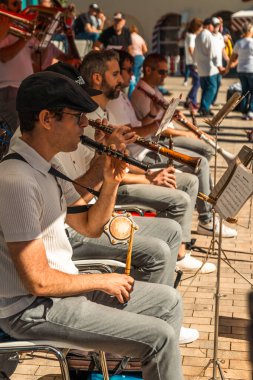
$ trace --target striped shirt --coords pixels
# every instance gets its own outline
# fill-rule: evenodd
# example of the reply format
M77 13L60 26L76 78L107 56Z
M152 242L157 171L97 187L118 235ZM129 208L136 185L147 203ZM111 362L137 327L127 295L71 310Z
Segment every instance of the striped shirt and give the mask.
M6 242L14 242L29 241L42 238L50 267L66 273L76 274L79 272L71 260L72 254L72 249L65 232L64 225L67 205L77 201L80 197L72 185L61 179L57 179L48 172L51 164L42 157L32 148L18 137L11 148L10 153L16 152L23 156L28 163L16 160L9 160L1 163L0 192L0 308L0 318L5 318L15 314L26 308L34 301L35 297L28 293L17 273L8 251ZM62 168L57 161L52 162L53 166L63 172ZM33 252L35 261L37 252Z

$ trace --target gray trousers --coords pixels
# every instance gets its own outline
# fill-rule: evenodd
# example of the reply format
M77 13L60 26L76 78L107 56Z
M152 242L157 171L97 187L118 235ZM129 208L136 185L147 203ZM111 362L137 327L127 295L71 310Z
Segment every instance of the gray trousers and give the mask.
M197 177L186 173L176 173L177 189L172 189L160 186L150 185L123 185L119 187L117 200L116 204L142 204L154 208L157 212L159 217L169 218L177 221L180 225L182 229L182 242L190 242L191 238L191 230L192 214L195 206L198 189L198 181Z
M145 281L173 286L175 268L179 247L181 243L181 229L178 223L172 220L159 218L150 218L136 217L134 219L140 229L134 234L132 256L132 266L134 267L131 274L135 279ZM69 226L68 231L69 239L73 249L73 260L86 259L113 259L126 263L127 245L124 244L112 245L109 241L108 237L104 234L98 239L88 238L78 233Z
M0 326L5 332L18 339L43 339L63 341L83 347L87 347L128 356L141 358L144 380L183 380L178 340L182 318L182 310L180 298L176 290L164 285L136 282L130 299L126 305L120 305L117 299L98 291L78 296L58 299L52 298L37 298L31 306L19 314L6 319L0 319Z
M174 138L173 139L174 148L175 147L183 148L194 152L201 156L205 157L209 162L214 154L214 149L208 144L204 141L191 138L183 137L184 136L179 136ZM167 142L169 141L168 139Z
M4 118L10 128L10 130L14 133L17 128L19 123L18 119L18 115L16 109L16 97L18 89L18 88L8 86L10 87L0 88L0 116Z
M198 178L199 186L198 190L204 194L209 195L211 191L210 172L209 167L209 163L206 157L202 156L194 151L182 148L176 148L176 151L193 157L201 157L201 162L199 168L199 172L195 174ZM212 219L212 211L211 213L212 206L208 203L201 200L197 197L196 205L199 216L199 221L202 223L209 223ZM193 168L187 165L184 165L178 162L174 161L174 167L184 172L183 175L187 173L194 173ZM161 167L167 166L168 158L159 154L159 159L161 163ZM146 157L144 161L153 163L157 162L152 158ZM159 164L156 165L159 166Z

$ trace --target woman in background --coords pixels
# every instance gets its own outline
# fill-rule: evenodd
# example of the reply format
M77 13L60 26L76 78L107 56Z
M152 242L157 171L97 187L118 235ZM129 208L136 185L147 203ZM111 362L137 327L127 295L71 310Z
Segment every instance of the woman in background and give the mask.
M253 23L246 22L242 28L243 33L242 38L235 43L234 47L233 52L226 69L227 74L231 68L237 66L237 70L238 76L240 80L242 88L242 95L245 95L248 91L248 95L242 100L241 105L242 119L247 120L253 120L253 38Z
M139 35L139 31L136 25L132 25L130 28L132 44L132 49L131 54L133 55L134 59L133 72L133 76L130 83L128 95L129 97L130 98L133 91L140 78L141 74L142 65L146 54L148 50L147 45L145 41L142 36Z
M185 107L188 108L190 102L194 111L197 111L198 107L197 102L197 96L198 90L200 86L200 78L197 70L197 66L194 60L195 39L197 35L202 29L203 24L202 20L198 18L193 18L190 23L186 35L185 42L185 46L186 66L189 70L192 78L192 86L186 98Z

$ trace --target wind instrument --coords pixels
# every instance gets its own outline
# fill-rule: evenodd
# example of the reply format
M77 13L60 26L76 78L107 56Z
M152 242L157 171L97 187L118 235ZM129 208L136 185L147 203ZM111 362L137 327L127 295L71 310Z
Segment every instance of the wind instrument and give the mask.
M10 19L9 33L16 36L20 38L27 39L31 38L34 33L36 25L37 19L37 12L32 15L26 15L22 13L18 13L9 11L2 9L0 9L0 15L7 17Z
M145 171L149 170L150 164L145 164L135 159L128 156L117 150L111 149L113 148L108 147L101 143L99 143L93 140L86 136L82 135L80 138L82 144L87 145L96 150L98 153L103 154L114 157L125 162L129 164L137 167Z
M195 173L198 172L199 166L201 161L201 157L191 157L187 155L180 153L163 146L152 141L145 140L145 139L139 136L137 136L135 143L152 151L154 151L164 156L172 159L185 165L187 165L193 168ZM98 122L94 120L90 119L88 119L88 124L97 129L99 129L108 134L112 134L112 133L114 129L113 127L109 125L105 126Z
M168 103L165 99L161 98L155 94L153 94L146 90L142 87L141 86L137 86L137 89L141 91L149 97L152 101L160 106L166 111L169 106L169 101Z
M178 122L181 125L187 128L194 133L200 138L204 140L207 143L214 149L216 149L219 154L225 159L228 164L235 159L235 156L224 149L218 145L217 146L215 141L208 137L208 135L199 128L189 121L181 112L177 112L174 116L174 120Z

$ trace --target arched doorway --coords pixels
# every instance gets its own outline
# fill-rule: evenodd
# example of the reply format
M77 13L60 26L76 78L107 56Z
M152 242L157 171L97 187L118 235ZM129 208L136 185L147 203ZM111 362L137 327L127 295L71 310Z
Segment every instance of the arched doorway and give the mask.
M177 41L178 37L178 33L181 26L181 21L182 15L174 13L170 13L161 17L157 22L154 28L152 39L152 51L160 53L166 56L174 56L178 55L178 45Z

